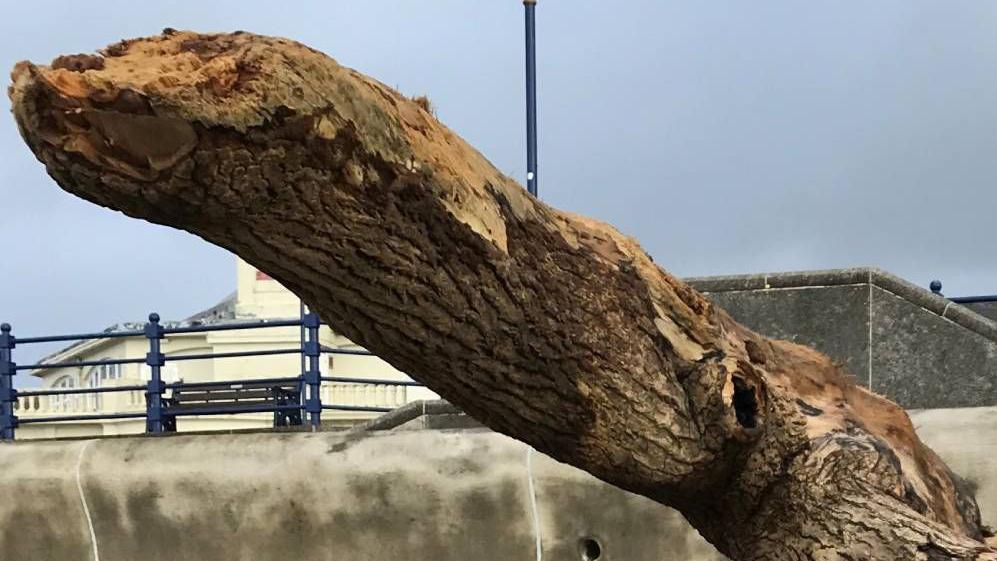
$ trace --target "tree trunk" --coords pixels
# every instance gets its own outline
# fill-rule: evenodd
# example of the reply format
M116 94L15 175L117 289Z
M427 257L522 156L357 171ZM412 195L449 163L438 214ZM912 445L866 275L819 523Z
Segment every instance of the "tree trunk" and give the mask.
M491 427L623 488L676 508L718 549L735 560L786 559L997 559L984 539L975 500L937 456L919 441L903 409L859 387L828 358L808 348L765 338L739 325L695 291L656 266L640 246L608 225L549 207L531 196L426 111L429 107L296 42L244 33L205 35L167 30L160 36L117 43L96 55L61 56L49 66L17 64L9 93L23 137L50 174L68 192L135 217L187 230L238 254L301 296L328 323Z

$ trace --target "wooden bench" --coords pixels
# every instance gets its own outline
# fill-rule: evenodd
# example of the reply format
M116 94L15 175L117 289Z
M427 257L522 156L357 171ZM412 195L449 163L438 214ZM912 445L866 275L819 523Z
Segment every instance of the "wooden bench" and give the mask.
M218 415L257 412L273 412L274 418L273 427L302 425L302 413L300 408L296 407L299 403L300 387L298 382L220 382L216 384L204 383L191 384L191 387L178 386L173 389L171 397L164 399L164 429L175 432L177 414L182 412L184 416L203 415Z

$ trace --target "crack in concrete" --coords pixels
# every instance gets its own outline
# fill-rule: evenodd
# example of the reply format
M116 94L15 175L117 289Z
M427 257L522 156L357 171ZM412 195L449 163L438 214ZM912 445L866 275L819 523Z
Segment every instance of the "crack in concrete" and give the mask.
M90 510L84 492L82 482L82 466L85 452L95 440L89 440L84 443L80 450L75 467L75 474L76 484L84 515L88 529L93 551L93 561L100 561L98 544Z

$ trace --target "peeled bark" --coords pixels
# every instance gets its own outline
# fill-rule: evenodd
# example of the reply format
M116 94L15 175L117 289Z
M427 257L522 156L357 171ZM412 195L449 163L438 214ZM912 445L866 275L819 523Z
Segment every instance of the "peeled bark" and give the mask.
M77 196L136 217L186 230L235 252L297 293L331 325L488 425L604 480L676 508L718 549L735 560L786 559L997 559L985 544L975 500L937 456L919 441L903 409L859 387L828 358L808 348L763 337L739 325L695 291L654 264L638 244L607 225L549 207L530 196L415 101L299 43L244 33L205 35L167 30L161 36L122 42L94 55L61 56L49 67L18 63L9 92L23 138L59 185Z

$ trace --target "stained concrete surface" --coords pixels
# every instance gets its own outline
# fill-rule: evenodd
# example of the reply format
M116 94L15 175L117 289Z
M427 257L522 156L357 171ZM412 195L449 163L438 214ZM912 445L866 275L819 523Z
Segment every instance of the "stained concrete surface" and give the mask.
M942 457L950 469L962 477L975 491L984 523L997 531L997 406L976 408L934 409L909 411L910 416L919 436L925 443Z
M598 542L601 561L715 561L723 559L673 510L603 483L581 471L555 461L510 438L478 428L302 433L271 432L215 435L185 435L74 441L35 441L0 445L0 558L27 561L170 561L371 560L404 559L414 561L535 560L538 534L544 561L582 561L586 539ZM997 407L912 411L919 434L976 490L985 524L997 527Z
M981 302L965 304L965 306L976 313L996 322L997 320L997 301L991 301L987 302Z
M81 561L95 558L91 524L100 561L166 561L371 560L407 559L414 561L535 560L538 520L544 560L579 560L584 539L598 541L602 560L723 559L693 531L675 511L603 483L582 472L534 452L521 443L483 429L462 430L404 430L380 433L271 433L122 438L90 441L26 442L0 446L0 558L22 561ZM88 523L81 499L80 487L91 515Z

